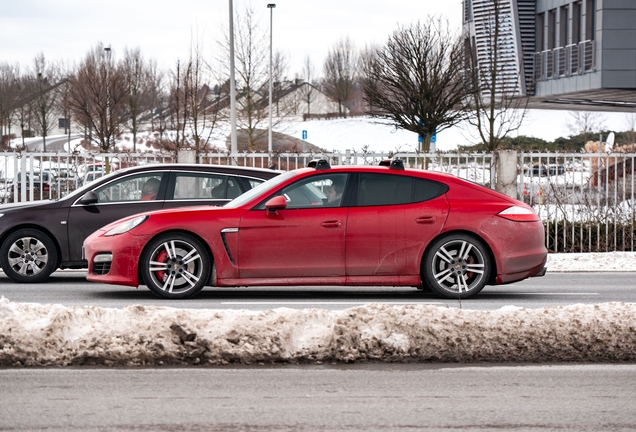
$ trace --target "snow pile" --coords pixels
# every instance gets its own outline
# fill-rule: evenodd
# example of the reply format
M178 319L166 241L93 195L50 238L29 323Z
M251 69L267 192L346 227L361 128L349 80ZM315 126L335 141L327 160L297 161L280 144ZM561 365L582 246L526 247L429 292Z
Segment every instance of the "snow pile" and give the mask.
M602 271L617 272L632 272L636 271L636 253L632 252L610 252L606 253L573 253L549 254L546 266L549 272L598 272Z
M187 310L163 307L131 306L121 309L13 303L3 297L0 301L0 366L39 366L106 365L112 366L253 363L382 361L389 362L475 362L636 361L636 304L614 303L533 309L508 307L495 311L479 311L431 306L393 306L370 304L341 311L313 309L297 310L284 308L259 312L227 310Z

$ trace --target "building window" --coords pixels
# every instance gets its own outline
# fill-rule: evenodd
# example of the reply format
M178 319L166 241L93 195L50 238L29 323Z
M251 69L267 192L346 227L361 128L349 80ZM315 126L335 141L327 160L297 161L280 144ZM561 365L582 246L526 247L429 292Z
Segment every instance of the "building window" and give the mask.
M556 9L552 9L554 10L549 11L548 24L548 49L551 50L555 48L556 46Z
M595 0L586 0L586 40L595 40L595 23L596 9Z
M545 48L544 33L545 35L545 13L540 13L542 14L538 14L537 18L536 41L536 52L542 52Z
M575 2L573 6L573 19L572 44L579 44L582 40L581 34L582 12L582 6L581 2Z
M464 0L464 23L468 23L468 22L472 21L472 0Z
M568 17L569 7L565 6L561 8L560 21L560 46L565 47L568 45L569 27L569 15Z

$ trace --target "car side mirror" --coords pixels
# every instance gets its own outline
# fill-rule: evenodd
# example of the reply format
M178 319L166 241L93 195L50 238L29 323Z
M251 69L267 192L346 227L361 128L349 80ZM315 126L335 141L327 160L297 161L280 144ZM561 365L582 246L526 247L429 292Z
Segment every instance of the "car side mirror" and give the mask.
M97 194L93 191L90 191L85 194L82 197L79 201L80 204L87 205L92 205L98 203L98 198Z
M279 195L267 201L265 205L268 213L271 212L275 212L278 210L282 210L286 208L287 208L287 202L284 196L280 195Z

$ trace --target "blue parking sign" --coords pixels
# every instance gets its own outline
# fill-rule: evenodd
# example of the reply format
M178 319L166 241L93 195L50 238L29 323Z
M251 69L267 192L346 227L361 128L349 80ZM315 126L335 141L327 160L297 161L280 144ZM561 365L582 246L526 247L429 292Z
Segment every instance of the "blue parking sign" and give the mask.
M307 130L302 130L302 139L305 140L307 139Z

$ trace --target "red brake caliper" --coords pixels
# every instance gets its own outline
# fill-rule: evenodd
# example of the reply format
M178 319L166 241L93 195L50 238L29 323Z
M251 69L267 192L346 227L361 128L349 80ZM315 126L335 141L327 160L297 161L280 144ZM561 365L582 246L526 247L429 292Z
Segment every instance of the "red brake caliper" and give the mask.
M165 250L163 250L157 255L156 260L157 262L161 262L161 263L165 262L166 258L167 258L168 254ZM165 281L165 272L163 271L156 271L155 273L158 280L163 281Z

